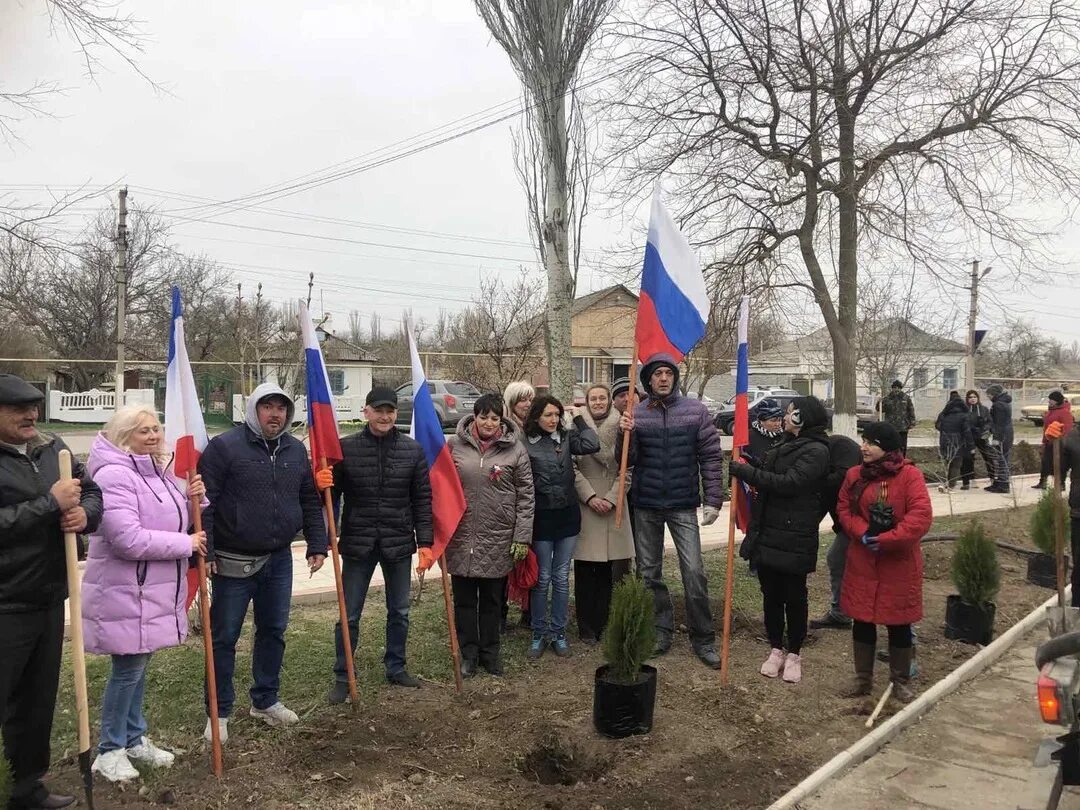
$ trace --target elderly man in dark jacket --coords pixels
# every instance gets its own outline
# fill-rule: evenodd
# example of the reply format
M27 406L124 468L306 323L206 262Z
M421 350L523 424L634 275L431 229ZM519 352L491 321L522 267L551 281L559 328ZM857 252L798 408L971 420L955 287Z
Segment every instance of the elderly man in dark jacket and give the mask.
M383 572L387 609L384 667L387 682L398 686L419 687L421 682L406 671L406 647L409 623L409 607L412 557L419 547L422 567L430 567L433 541L432 502L428 463L420 443L396 429L397 395L392 389L379 387L369 391L364 411L367 427L342 441L343 461L334 467L334 492L343 499L339 545L343 560L342 576L351 646L349 654L354 656L358 637L358 624L376 565ZM329 693L330 704L344 703L348 696L346 660L339 623L335 630L336 658L334 666L335 682Z
M909 431L917 422L914 406L911 397L903 391L903 383L899 380L894 380L888 394L879 400L875 407L880 413L880 418L896 429L901 439L901 450L906 456Z
M251 716L274 726L295 725L299 717L279 700L280 673L285 649L285 633L290 613L293 577L292 541L302 529L306 538L308 567L313 573L323 565L328 548L321 504L305 445L287 432L296 411L292 400L276 384L257 385L247 402L245 423L211 439L198 464L210 506L203 512L203 525L208 537L208 556L214 573L211 620L218 704L218 724L222 742L228 739L228 724L235 698L233 682L237 644L249 607L253 603L255 630L252 658ZM209 718L203 736L209 741L211 733Z
M11 767L10 809L62 808L74 804L75 797L51 794L42 782L50 762L50 739L60 670L67 585L64 531L94 532L102 516L102 494L81 463L73 461L73 480L60 481L59 452L67 447L58 437L39 434L35 424L42 393L15 375L0 374L0 652L0 709L4 754Z
M625 429L632 431L629 453L634 472L631 493L635 513L634 539L638 570L654 595L658 655L670 650L674 629L672 600L662 577L662 569L665 523L671 533L678 552L686 602L687 623L694 652L708 667L719 668L721 661L715 647L715 635L702 556L696 512L704 494L703 526L717 520L724 498L721 440L704 403L678 394L678 367L671 356L659 353L648 359L640 374L648 399L622 415L615 454L620 454Z

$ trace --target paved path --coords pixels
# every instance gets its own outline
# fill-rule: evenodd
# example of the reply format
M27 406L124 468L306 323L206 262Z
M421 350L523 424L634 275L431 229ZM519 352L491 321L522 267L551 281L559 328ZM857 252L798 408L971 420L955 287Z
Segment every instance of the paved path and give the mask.
M1032 761L1041 740L1064 733L1059 727L1041 723L1035 693L1036 670L1034 663L1035 647L1048 636L1042 626L1014 645L996 665L942 700L918 722L901 733L881 751L797 805L802 810L827 810L865 808L954 810L967 807L983 810L1043 810L1057 772L1052 768L1035 768ZM1059 806L1063 810L1079 810L1080 792L1067 788Z

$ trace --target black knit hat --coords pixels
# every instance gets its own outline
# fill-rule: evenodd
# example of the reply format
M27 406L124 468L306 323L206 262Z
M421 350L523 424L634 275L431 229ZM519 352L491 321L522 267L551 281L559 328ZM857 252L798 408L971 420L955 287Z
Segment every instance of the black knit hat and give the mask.
M1065 400L1062 392L1058 391L1053 391L1048 395L1050 400L1054 402L1059 406L1063 404Z
M893 389L903 389L903 384L901 380L897 379L892 382L891 387Z
M865 442L879 447L886 452L898 451L901 447L901 440L898 432L893 426L886 422L875 422L868 425L863 432L862 437Z
M16 375L4 373L0 375L0 405L26 405L43 401L45 396L40 390L26 382Z

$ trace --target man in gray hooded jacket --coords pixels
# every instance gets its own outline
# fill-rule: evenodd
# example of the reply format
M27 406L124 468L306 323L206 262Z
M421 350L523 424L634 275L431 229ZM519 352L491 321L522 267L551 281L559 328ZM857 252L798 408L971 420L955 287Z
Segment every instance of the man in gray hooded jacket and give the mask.
M247 401L246 423L212 439L198 462L210 504L202 518L208 541L208 558L214 575L211 620L221 742L228 740L227 726L235 698L233 686L236 647L249 605L253 603L255 631L252 659L251 715L272 726L293 725L299 718L278 699L280 673L285 647L284 636L290 611L293 570L291 543L302 529L307 543L307 562L312 573L324 564L328 543L320 501L306 447L288 432L296 408L291 398L275 384L258 385ZM210 740L210 718L203 736Z

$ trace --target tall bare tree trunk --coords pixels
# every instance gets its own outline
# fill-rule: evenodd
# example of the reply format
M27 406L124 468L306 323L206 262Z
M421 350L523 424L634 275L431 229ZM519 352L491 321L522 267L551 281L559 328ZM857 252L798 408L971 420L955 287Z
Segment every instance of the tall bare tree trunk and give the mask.
M545 335L552 393L564 402L572 402L574 381L571 359L572 327L571 318L574 293L574 280L570 265L569 240L567 165L568 139L566 132L565 99L562 94L551 91L551 119L544 124L547 129L546 179L546 198L542 228L545 245L544 256L548 290L547 305L545 313Z
M834 399L833 432L854 437L857 433L856 402L856 377L857 353L855 349L857 325L858 253L858 200L856 186L855 116L850 106L845 87L840 86L835 101L838 133L837 146L840 182L835 194L838 206L838 233L837 300L838 334L833 335L834 353L833 391ZM838 46L837 73L843 72L844 64L841 42Z

